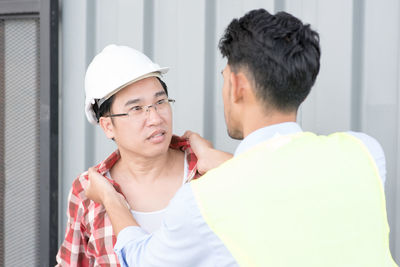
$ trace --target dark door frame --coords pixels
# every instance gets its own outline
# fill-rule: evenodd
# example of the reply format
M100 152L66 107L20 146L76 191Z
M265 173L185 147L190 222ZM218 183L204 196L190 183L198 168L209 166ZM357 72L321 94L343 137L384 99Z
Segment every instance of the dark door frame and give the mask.
M39 23L40 75L40 192L39 215L40 215L39 238L40 253L39 258L40 266L55 266L55 258L58 248L58 205L59 201L58 197L59 161L58 153L59 141L59 127L58 123L59 109L58 105L59 91L59 86L58 82L59 78L59 47L58 43L59 21L59 0L0 0L0 17L3 19L19 17L20 18L30 18L34 17L39 18Z

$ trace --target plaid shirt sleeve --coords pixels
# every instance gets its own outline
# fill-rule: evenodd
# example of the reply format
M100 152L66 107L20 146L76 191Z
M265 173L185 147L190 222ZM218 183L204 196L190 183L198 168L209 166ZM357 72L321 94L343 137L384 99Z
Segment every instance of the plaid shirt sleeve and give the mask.
M85 233L85 226L81 223L86 211L82 197L84 193L82 182L87 182L83 173L79 178L74 181L72 188L69 194L68 200L69 200L67 213L68 219L65 238L59 250L56 258L57 262L57 266L80 266L84 267L90 265L90 258L86 254L86 250L88 243L88 238Z

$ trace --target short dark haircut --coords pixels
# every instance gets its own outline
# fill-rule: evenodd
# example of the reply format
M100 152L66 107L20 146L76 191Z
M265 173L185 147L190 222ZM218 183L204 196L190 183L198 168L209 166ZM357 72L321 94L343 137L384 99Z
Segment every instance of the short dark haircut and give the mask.
M98 123L100 118L101 117L110 113L111 111L111 107L114 100L114 95L112 95L112 96L102 103L100 107L97 106L97 100L96 103L93 105L93 109L96 115L97 121ZM166 83L163 81L158 77L156 77L162 86L167 96L168 96L168 89Z
M257 9L249 12L242 17L231 21L224 33L219 43L219 48L223 56L227 58L228 64L235 74L240 69L250 76L255 87L255 93L264 103L284 112L295 111L308 95L314 83L320 68L320 50L318 33L312 30L308 24L304 25L299 19L285 12L280 12L274 15L263 9Z

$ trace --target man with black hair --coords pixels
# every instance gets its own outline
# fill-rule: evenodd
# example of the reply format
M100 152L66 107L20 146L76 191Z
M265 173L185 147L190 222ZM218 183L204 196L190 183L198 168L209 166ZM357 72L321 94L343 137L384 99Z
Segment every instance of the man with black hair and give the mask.
M90 187L86 191L87 196L105 207L118 237L115 250L124 266L288 266L317 267L350 266L354 267L377 266L396 266L390 254L388 238L389 230L386 215L384 193L378 169L383 154L380 146L372 137L354 133L340 133L324 136L303 132L295 122L298 108L310 92L320 68L320 50L318 34L292 15L282 12L273 15L262 9L250 11L239 19L234 19L227 28L219 44L220 51L228 61L222 73L224 80L222 91L224 104L224 113L229 135L233 138L243 140L238 147L233 158L213 149L211 145L197 135L190 132L186 133L199 160L198 165L205 174L202 178L185 185L178 191L169 204L163 226L152 234L146 234L128 212L125 203L110 184L93 170L89 170ZM219 167L208 170L222 163Z
M172 197L183 184L198 176L196 172L196 158L190 148L188 141L172 135L172 114L171 105L174 101L168 97L167 85L161 80L161 75L167 72L169 68L161 68L142 53L130 47L113 45L108 45L96 56L88 67L85 78L85 91L86 95L85 110L88 121L101 127L107 137L113 140L118 148L106 159L96 166L96 170L109 180L119 193L121 198L129 204L128 210L146 233L151 233L160 228L165 215L165 208ZM118 258L113 249L116 240L110 220L104 208L86 197L84 190L88 183L87 172L83 172L73 183L68 200L68 220L65 238L57 255L58 266L120 266Z

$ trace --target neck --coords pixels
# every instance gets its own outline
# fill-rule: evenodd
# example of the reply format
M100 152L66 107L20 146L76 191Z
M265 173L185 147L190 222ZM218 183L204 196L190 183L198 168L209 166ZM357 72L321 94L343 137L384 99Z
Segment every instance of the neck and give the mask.
M245 109L243 109L247 111L243 113L242 123L243 128L243 139L251 133L261 128L281 123L290 122L296 122L296 118L297 114L296 112L287 113L283 113L275 110L271 110L267 112L257 105L253 105L253 106Z
M120 151L121 158L120 159L112 169L118 174L114 177L118 177L120 179L135 179L139 183L150 183L155 182L168 167L173 160L174 154L169 148L168 151L159 155L152 157L145 157L137 154L133 154L125 151Z

